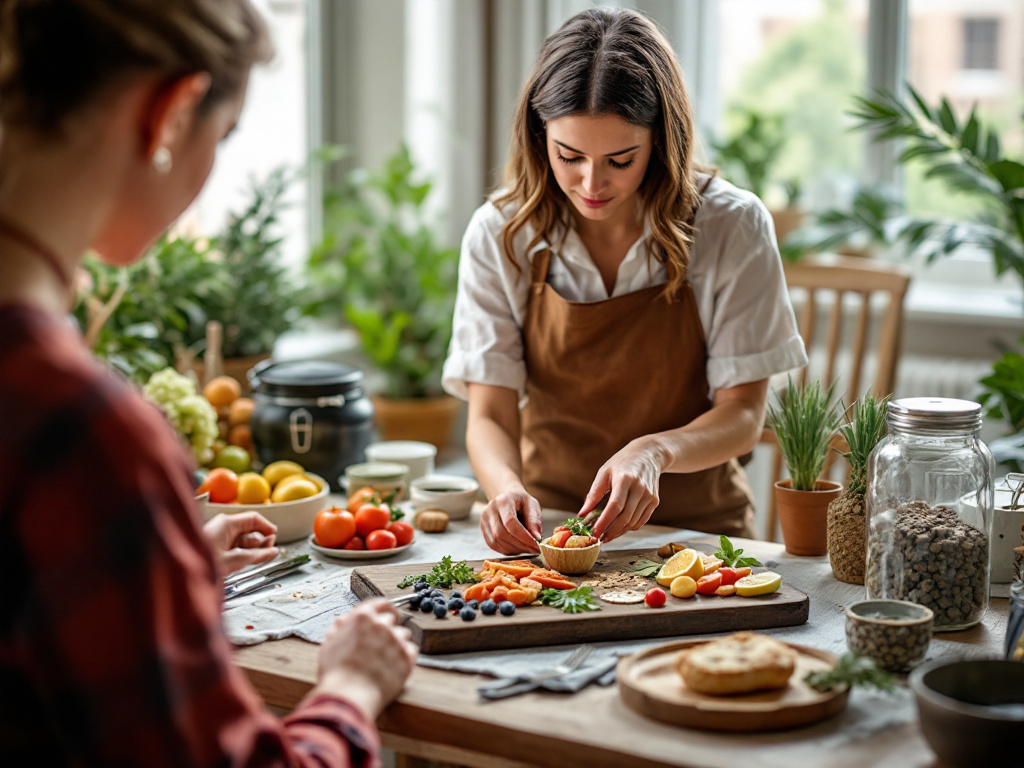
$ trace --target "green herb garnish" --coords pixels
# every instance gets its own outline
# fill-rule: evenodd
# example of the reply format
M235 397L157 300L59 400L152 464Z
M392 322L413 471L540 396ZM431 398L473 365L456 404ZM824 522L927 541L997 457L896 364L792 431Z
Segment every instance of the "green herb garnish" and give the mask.
M851 651L841 655L837 666L833 669L813 672L804 677L804 681L814 689L824 692L843 686L850 688L857 685L874 687L889 693L893 688L892 676L876 666L873 660Z
M412 575L403 578L398 587L403 588L413 585L418 581L423 580L432 586L449 589L453 584L468 584L477 583L479 580L474 571L464 560L453 564L451 556L444 556L439 564L434 566L429 573Z
M582 586L571 590L561 590L553 588L546 588L541 591L539 599L542 604L557 608L567 613L580 613L588 611L600 610L601 606L592 594L592 586Z
M764 564L752 557L742 557L743 549L734 549L733 545L726 535L721 535L720 540L720 549L714 553L714 556L722 560L725 566L730 567L748 567L761 566Z
M663 563L655 561L649 558L643 557L632 564L632 571L642 576L647 577L655 575L661 568Z
M392 522L400 520L405 517L405 512L401 509L396 506L390 507L390 519Z
M569 528L572 535L589 536L593 536L591 529L584 523L582 518L576 517L567 519L563 525L563 526Z

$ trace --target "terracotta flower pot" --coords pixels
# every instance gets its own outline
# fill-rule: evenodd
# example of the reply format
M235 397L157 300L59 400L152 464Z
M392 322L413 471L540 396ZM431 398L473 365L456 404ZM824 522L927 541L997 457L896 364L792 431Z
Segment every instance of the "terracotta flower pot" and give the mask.
M374 396L376 426L381 440L412 440L434 444L440 452L448 445L461 403L458 399L446 395L441 397L427 398L394 399L381 396Z
M841 484L830 481L817 481L815 491L792 490L791 481L788 479L774 483L778 512L778 516L782 531L786 551L794 555L809 556L819 556L827 554L827 509L832 500L837 499L842 490Z

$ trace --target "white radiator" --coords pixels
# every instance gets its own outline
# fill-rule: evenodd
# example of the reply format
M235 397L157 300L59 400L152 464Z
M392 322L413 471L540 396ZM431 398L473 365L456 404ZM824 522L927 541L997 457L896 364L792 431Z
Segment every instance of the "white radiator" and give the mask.
M899 361L895 391L895 397L900 398L905 397L934 396L976 400L981 391L978 381L991 372L994 360L966 359L940 357L908 356L904 355Z

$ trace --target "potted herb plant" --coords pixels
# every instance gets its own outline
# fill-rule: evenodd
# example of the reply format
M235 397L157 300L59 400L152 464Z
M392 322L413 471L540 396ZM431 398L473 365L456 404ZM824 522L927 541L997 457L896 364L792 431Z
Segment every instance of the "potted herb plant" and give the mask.
M365 355L383 375L384 385L374 396L377 428L382 439L411 439L431 443L441 448L447 444L460 404L441 390L441 371L450 338L456 288L457 250L439 244L423 207L433 185L418 179L409 151L403 145L376 174L360 169L350 171L324 198L324 240L312 251L308 266L310 292L304 311L315 316L340 316L357 330Z
M767 425L774 433L790 477L774 484L779 518L786 550L795 555L822 555L826 554L827 507L840 493L842 487L839 483L820 479L832 441L841 423L841 411L838 401L833 397L834 383L823 391L818 381L802 386L795 385L791 377L783 394L776 393L768 408Z
M827 508L827 548L833 573L837 580L853 584L863 584L866 552L866 513L865 500L868 459L872 450L887 433L885 417L889 396L877 400L869 392L854 404L851 420L838 428L849 449L843 454L850 467L850 478L846 488Z

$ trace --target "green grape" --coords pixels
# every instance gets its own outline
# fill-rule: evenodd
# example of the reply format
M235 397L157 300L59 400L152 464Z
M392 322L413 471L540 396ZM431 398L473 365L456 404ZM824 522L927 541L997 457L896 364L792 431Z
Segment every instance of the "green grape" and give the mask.
M212 405L198 393L192 379L179 374L170 367L153 374L143 388L144 396L160 408L176 431L186 442L197 462L201 465L210 461L213 456L212 447L219 434L217 415Z

